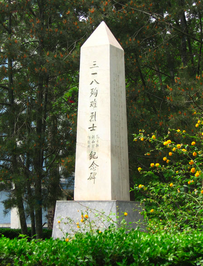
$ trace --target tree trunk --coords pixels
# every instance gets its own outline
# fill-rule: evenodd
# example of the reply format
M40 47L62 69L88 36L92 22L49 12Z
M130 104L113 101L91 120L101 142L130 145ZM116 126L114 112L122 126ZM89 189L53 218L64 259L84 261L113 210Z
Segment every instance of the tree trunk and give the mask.
M19 215L20 222L21 228L22 235L23 234L27 235L28 234L27 227L26 219L25 214L24 206L23 202L22 197L23 196L19 195L19 191L21 190L16 184L15 186L15 192L17 193L15 193L17 204Z

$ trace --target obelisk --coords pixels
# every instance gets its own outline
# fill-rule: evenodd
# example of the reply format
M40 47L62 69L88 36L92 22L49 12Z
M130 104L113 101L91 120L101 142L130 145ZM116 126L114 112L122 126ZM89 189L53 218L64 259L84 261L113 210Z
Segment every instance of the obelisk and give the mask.
M78 110L77 133L76 155L75 178L74 200L70 201L57 201L56 205L52 236L54 238L62 238L77 231L85 232L90 229L87 225L91 225L91 230L104 230L109 227L112 223L119 226L124 214L128 214L125 218L126 222L133 228L138 226L137 222L143 220L141 213L142 209L139 202L130 202L129 187L128 152L127 131L125 79L124 60L124 51L111 32L105 23L101 23L83 45L81 49ZM83 220L85 213L88 221Z
M104 21L100 24L92 34L86 41L81 48L79 90L78 116L77 127L76 161L75 174L75 179L74 200L130 200L129 191L128 143L127 138L126 94L125 85L124 51L107 26Z

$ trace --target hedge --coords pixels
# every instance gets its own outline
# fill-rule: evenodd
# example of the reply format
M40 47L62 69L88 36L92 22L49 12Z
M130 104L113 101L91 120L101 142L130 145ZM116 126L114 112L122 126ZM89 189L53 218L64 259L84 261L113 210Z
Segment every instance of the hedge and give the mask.
M11 240L3 236L0 239L0 265L30 265L34 266L43 265L61 266L68 265L121 265L145 266L150 265L172 265L185 266L194 265L198 266L203 265L203 232L197 231L190 231L173 234L171 233L160 232L155 234L150 234L134 230L127 233L122 229L108 230L102 232L98 231L94 233L88 232L84 234L78 233L73 237L69 237L61 240L57 239L35 240L30 241L26 238Z

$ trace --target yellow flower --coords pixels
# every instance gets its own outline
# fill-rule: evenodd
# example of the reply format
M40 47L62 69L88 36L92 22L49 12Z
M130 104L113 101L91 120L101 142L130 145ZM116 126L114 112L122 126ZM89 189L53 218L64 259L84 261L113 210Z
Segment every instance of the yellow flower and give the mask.
M187 130L183 130L183 133L187 132L185 131Z
M141 167L138 167L138 168L139 173L142 169Z
M169 152L169 156L172 156L172 152Z
M178 188L177 192L180 193L180 190Z
M194 163L194 161L192 160L188 162L190 163L188 164L193 165Z
M82 220L84 217L82 214L81 216Z
M154 163L151 163L150 166L153 167L154 167Z
M180 173L178 172L180 171L176 171L176 174Z
M191 169L191 173L195 173L196 169L194 167L192 168Z
M154 211L154 209L152 209L151 208L150 213L153 213Z
M62 222L59 220L58 223L59 224Z
M97 233L101 234L103 232L100 231Z
M156 136L154 135L152 135L152 139L156 139Z
M176 150L175 146L172 150L172 151L176 151Z
M200 124L201 122L199 119L197 123Z
M136 143L137 139L138 138L134 138L133 142L134 140Z
M166 163L169 163L170 161L171 160L167 160Z
M163 157L163 161L166 161L167 159L167 157Z
M145 186L141 184L137 187L139 188L143 188Z
M173 185L173 183L169 183L171 184L168 186L172 187Z
M179 134L180 130L180 129L178 129L177 131Z
M129 214L126 212L124 212L124 216L127 216Z
M87 220L88 216L86 213L84 216Z
M161 165L158 163L156 163L155 166L158 167Z
M199 126L198 122L195 126L195 127L199 127Z
M177 144L176 146L179 150L181 148L181 144Z
M199 177L200 173L200 171L198 171L195 173L195 177Z
M165 146L171 144L171 140L166 140L168 141L163 142L163 146L164 144Z
M203 194L203 190L201 190L201 194Z
M196 152L193 152L193 155L194 157L198 155L197 154Z
M197 143L194 141L190 144L193 146Z
M84 219L81 219L81 222L84 222Z
M77 222L76 225L79 225L79 222Z
M145 139L143 137L139 139L142 141Z
M188 184L190 184L194 182L195 181L192 180L188 181Z
M78 226L77 224L77 228L80 228L79 224Z
M188 151L186 149L182 149L183 153L184 152Z
M66 238L65 241L68 242L69 240L69 238Z

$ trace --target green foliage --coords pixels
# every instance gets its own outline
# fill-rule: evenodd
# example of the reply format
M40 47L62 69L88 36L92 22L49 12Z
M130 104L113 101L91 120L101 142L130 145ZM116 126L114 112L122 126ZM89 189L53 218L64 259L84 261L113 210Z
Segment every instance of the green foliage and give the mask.
M136 265L140 266L155 265L176 265L180 266L193 265L202 265L203 261L203 236L202 232L196 231L175 234L159 233L151 235L146 233L142 233L137 230L132 230L128 234L121 228L113 232L109 229L101 233L98 232L93 235L89 233L83 234L76 234L74 238L63 240L54 240L52 239L43 241L31 240L29 243L26 238L10 240L4 237L0 238L0 259L1 265L28 265L97 265Z

